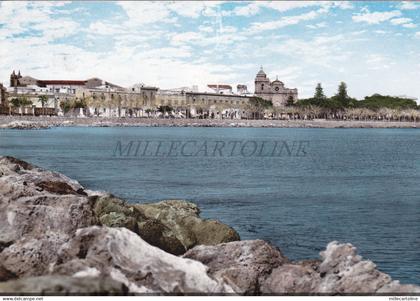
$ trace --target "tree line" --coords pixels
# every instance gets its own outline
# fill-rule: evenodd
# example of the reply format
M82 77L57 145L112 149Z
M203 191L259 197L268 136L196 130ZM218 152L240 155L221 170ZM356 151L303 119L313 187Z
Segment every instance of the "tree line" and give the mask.
M414 99L377 94L367 96L360 100L349 96L346 83L341 82L338 87L336 94L330 97L326 97L321 82L317 84L313 97L299 100L296 103L288 102L286 106L286 111L289 115L292 114L294 119L312 119L316 118L337 119L364 120L388 120L411 121L420 121L420 107Z
M349 96L347 90L347 83L341 82L335 95L328 98L324 93L321 83L318 83L315 89L314 97L299 100L295 105L299 107L311 106L317 106L334 110L341 110L349 108L365 108L373 110L378 110L382 108L395 109L420 109L415 100L407 98L375 94L371 96L366 96L363 100L358 100Z

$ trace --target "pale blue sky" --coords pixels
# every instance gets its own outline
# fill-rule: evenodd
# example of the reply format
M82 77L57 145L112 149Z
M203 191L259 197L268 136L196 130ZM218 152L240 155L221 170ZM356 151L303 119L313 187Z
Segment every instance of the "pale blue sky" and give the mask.
M359 98L376 92L393 95L406 95L420 98L420 2L335 2L331 1L239 2L214 1L208 2L0 2L0 82L7 83L10 72L14 69L38 78L84 79L95 76L126 86L141 82L163 88L197 85L202 89L207 83L247 84L252 92L254 76L261 65L272 80L277 76L290 88L298 88L301 97L312 95L316 82L322 82L328 95L335 93L339 81L347 82L350 94Z

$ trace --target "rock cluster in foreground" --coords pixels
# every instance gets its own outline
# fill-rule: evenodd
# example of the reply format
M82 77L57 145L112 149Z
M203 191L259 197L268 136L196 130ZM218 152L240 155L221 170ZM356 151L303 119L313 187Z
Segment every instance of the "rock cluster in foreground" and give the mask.
M279 249L262 240L240 241L239 236L232 228L217 221L201 219L196 205L185 201L163 201L158 203L131 205L111 195L86 190L79 183L60 174L45 170L11 157L0 157L0 293L65 294L101 294L105 295L148 294L294 294L397 293L420 293L420 288L412 285L402 285L377 269L374 263L362 259L351 244L329 243L319 260L292 262L285 257Z

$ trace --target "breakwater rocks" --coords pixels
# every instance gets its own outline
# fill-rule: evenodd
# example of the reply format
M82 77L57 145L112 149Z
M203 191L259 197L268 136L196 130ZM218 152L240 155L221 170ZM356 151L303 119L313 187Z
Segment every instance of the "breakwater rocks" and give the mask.
M21 121L14 121L4 124L0 124L0 129L17 129L24 130L22 129L28 130L28 129L32 130L41 129L47 129L51 127L51 125L46 122L27 121L23 120Z
M317 294L374 293L420 293L420 288L412 285L402 285L377 269L374 263L362 259L351 244L330 243L319 259L296 262L291 261L283 255L279 249L262 240L241 241L235 230L215 220L201 219L199 208L191 202L172 200L149 204L129 204L111 195L87 190L77 182L61 174L42 169L12 157L0 157L0 294L28 293L33 294L101 294L105 295L150 294Z
M420 122L389 121L366 121L344 120L326 120L322 119L308 120L245 120L223 119L175 119L155 118L103 117L60 117L54 116L50 117L42 116L0 116L0 128L31 129L50 127L66 127L70 126L91 127L225 127L246 128L250 127L255 128L420 128Z

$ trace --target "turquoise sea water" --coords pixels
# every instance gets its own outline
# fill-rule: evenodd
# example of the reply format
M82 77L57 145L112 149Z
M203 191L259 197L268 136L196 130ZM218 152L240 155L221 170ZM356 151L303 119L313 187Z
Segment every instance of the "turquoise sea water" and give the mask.
M381 270L404 283L420 284L420 130L414 129L287 129L265 128L90 128L74 127L32 131L0 130L0 155L11 155L65 174L90 189L108 191L131 202L144 202L165 199L186 199L198 203L204 217L218 219L234 227L244 239L262 238L273 242L291 259L317 258L320 251L332 240L353 243L365 258L373 260ZM285 142L290 146L293 142L306 141L305 155L258 156L258 152L250 156L253 144L249 142L250 149L231 154L227 149L213 157L210 150L207 156L198 149L207 141L210 148L218 141L228 143L239 140L253 141L259 145L265 140L271 147L275 141ZM147 141L163 141L196 142L197 156L182 156L178 153L171 157L158 155L152 150L147 158L139 151L137 156L113 156L118 141L125 147L129 141Z

